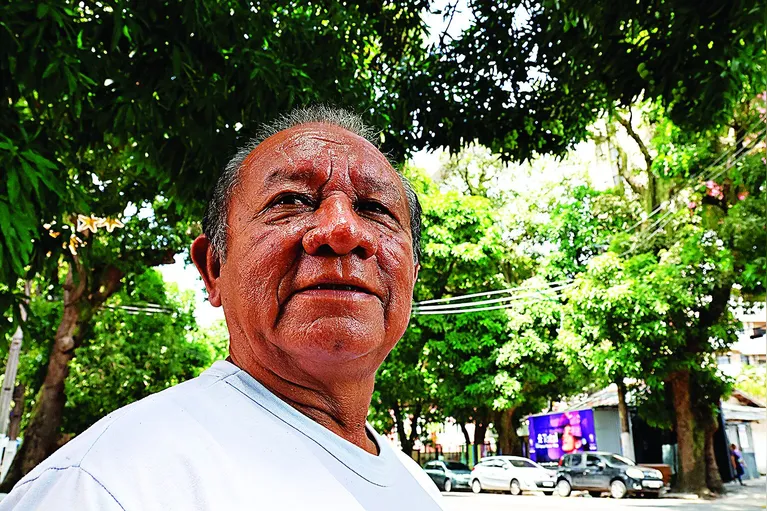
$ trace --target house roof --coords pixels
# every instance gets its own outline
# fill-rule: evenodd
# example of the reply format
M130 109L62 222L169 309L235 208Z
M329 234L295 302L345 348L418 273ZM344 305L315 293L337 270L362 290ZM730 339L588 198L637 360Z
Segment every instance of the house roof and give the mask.
M767 420L767 408L761 407L747 406L724 402L726 403L722 403L722 411L725 421L742 421L746 422L763 421Z
M756 407L760 407L762 408L767 407L767 404L759 398L750 394L739 389L734 389L729 400L728 401L734 404L738 404L746 406Z
M725 420L752 421L758 421L767 420L767 408L759 399L744 392L736 389L731 396L730 401L721 403ZM617 386L613 384L590 395L563 409L556 411L561 412L592 408L618 408L618 400ZM628 391L626 398L627 402L631 407L634 402L632 393Z
M618 396L617 387L614 383L607 387L594 393L593 393L561 410L558 410L558 412L572 411L581 409L592 408L614 408L618 406ZM632 406L634 402L632 392L628 391L626 398L628 404Z

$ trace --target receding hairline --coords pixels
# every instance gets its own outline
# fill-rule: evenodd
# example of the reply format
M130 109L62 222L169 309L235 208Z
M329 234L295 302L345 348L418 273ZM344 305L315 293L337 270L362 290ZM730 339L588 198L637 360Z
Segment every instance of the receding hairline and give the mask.
M274 144L285 144L291 142L291 136L294 141L307 136L312 137L306 131L314 128L318 131L333 132L342 131L345 137L350 137L357 140L356 142L368 147L375 154L379 157L382 163L397 175L401 174L396 169L391 161L370 139L342 126L328 122L318 121L310 121L291 126L283 129L254 144L251 150L242 160L239 165L238 172L253 163L254 159L260 156L258 153L260 148L262 150L267 150ZM347 145L339 140L332 140L332 138L314 137L324 141L341 145Z

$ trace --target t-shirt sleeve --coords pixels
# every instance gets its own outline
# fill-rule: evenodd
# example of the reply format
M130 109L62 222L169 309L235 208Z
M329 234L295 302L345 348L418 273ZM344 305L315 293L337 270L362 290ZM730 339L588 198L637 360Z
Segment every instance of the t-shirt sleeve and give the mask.
M53 509L87 511L95 510L114 511L124 509L109 491L93 475L79 467L74 466L66 468L49 468L32 480L24 481L13 489L0 503L0 511L55 510Z

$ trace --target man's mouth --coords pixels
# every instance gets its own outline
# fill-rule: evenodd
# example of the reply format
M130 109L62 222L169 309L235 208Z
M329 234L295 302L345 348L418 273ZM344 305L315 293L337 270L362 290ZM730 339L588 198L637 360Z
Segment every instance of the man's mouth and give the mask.
M335 284L321 284L309 287L302 290L302 291L313 290L334 290L343 291L358 292L362 293L371 294L370 291L358 286L353 285Z
M313 282L306 282L299 286L293 295L301 295L307 298L312 298L322 300L339 301L366 301L373 298L381 300L379 294L361 280L351 278L333 282L331 279L318 279Z

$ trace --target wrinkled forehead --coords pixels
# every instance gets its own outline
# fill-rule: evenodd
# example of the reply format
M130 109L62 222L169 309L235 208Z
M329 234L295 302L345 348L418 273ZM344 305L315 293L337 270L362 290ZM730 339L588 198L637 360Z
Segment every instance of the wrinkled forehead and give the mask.
M248 173L247 179L263 183L273 179L301 179L321 183L327 181L331 172L339 171L346 174L355 184L363 183L376 187L393 185L404 193L399 177L387 159L375 146L365 139L340 127L322 123L307 123L284 130L270 137L257 146L248 156L243 163L243 171Z

